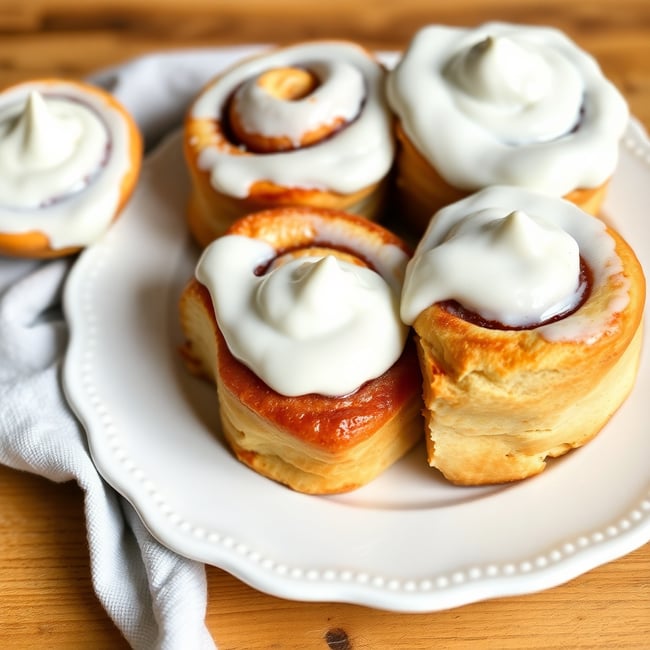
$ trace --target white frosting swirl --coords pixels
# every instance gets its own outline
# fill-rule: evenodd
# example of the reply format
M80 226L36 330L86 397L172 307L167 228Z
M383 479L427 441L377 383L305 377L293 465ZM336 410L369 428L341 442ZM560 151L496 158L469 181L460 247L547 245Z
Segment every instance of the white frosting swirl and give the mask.
M367 381L381 375L395 363L402 353L408 330L399 319L399 292L377 272L338 259L332 255L299 257L270 269L259 277L254 270L265 265L276 256L275 250L266 242L238 235L227 235L214 241L204 252L197 266L196 277L210 292L218 324L232 354L277 392L290 396L314 393L335 396L351 393ZM406 254L393 255L395 266L393 273L400 276L406 261Z
M578 293L580 266L578 246L574 239L559 227L537 216L531 217L522 211L514 210L504 216L502 210L489 209L471 213L461 219L442 241L422 255L408 285L408 295L404 300L403 316L411 323L423 309L436 302L453 299L485 319L516 327L538 324L575 306L580 297Z
M454 300L487 320L493 320L512 327L533 327L576 306L580 300L580 256L591 270L593 288L601 287L610 276L621 271L621 262L616 254L614 241L607 233L603 222L585 213L567 201L513 187L493 186L442 209L432 219L407 268L401 302L401 317L408 324L412 324L420 313L436 302ZM628 299L627 288L623 283L598 318L582 317L580 309L569 316L541 326L537 329L549 340L591 340L602 335L613 313L624 307Z
M38 91L32 91L22 107L13 107L15 111L3 111L0 115L0 205L24 208L38 207L82 188L94 172L98 170L106 156L108 137L105 126L96 113L81 103L55 98L44 99Z
M517 37L504 35L488 37L454 55L445 68L444 73L457 106L471 119L504 142L516 145L547 141L569 133L579 122L583 96L583 83L577 71L566 58L555 51Z
M53 249L88 245L98 239L109 226L119 203L121 182L131 165L129 129L122 114L97 94L89 92L80 84L46 80L23 83L12 87L0 94L0 232L17 234L36 230L45 233Z
M511 184L559 196L578 188L587 188L599 186L613 173L618 159L618 144L628 118L627 105L613 85L605 79L595 60L556 29L493 22L472 30L431 25L419 31L395 69L390 73L387 88L388 98L410 140L449 183L461 189L472 190L495 184Z
M274 96L253 78L243 83L235 93L234 99L238 114L245 131L271 137L286 136L291 140L294 146L299 146L304 135L324 125L332 125L338 120L351 121L360 111L365 93L364 80L360 70L344 61L324 61L310 65L310 70L319 80L319 85L313 92L301 99L284 100Z
M233 155L218 143L205 148L199 153L199 168L210 171L212 184L219 192L239 198L245 198L254 182L265 180L284 186L352 193L384 178L392 164L394 153L391 116L384 97L384 69L361 48L351 43L322 41L278 49L241 63L221 76L200 95L190 109L192 118L219 119L230 97L241 84L270 69L282 67L301 67L319 71L322 65L331 65L331 75L326 79L327 95L337 94L346 104L346 114L354 104L361 107L355 118L334 136L309 147L288 151L255 155ZM309 94L299 111L304 122L298 122L292 128L293 135L304 132L309 126L306 109L313 100ZM284 130L273 123L276 119L267 115L255 124L262 132ZM356 69L364 82L350 81L350 68Z

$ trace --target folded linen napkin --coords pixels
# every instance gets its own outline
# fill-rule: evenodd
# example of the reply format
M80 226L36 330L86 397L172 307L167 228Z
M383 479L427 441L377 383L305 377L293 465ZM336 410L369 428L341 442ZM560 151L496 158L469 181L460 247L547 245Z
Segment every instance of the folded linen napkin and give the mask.
M57 482L75 480L83 490L92 579L99 600L133 649L206 649L216 647L205 625L207 593L204 565L176 555L153 539L129 504L100 478L89 455L85 433L66 403L61 386L61 364L67 341L67 329L61 309L62 286L74 259L41 262L0 258L0 463L40 475ZM226 65L258 48L236 48L173 52L143 57L123 66L101 72L90 80L110 90L134 114L149 149L170 129L178 125L190 99L207 80Z

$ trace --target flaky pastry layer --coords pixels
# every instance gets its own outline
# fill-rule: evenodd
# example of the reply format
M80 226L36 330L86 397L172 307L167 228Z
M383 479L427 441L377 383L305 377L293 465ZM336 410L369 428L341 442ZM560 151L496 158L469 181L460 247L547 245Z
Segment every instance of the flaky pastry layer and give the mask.
M629 394L636 378L642 341L642 319L645 297L645 281L642 269L632 250L618 234L610 230L623 270L592 292L579 311L581 315L598 314L610 309L610 300L622 282L629 286L629 302L623 310L615 311L603 334L595 341L548 341L536 330L503 330L480 327L450 313L439 304L432 305L417 318L414 324L422 374L429 463L455 484L474 485L515 481L537 474L545 468L547 457L556 457L584 444L597 434Z

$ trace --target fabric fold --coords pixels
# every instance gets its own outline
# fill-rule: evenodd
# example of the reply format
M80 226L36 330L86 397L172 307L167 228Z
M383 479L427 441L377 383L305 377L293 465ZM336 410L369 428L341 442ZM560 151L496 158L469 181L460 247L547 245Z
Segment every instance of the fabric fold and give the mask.
M55 482L75 480L83 491L92 580L98 599L131 646L137 650L165 649L209 650L216 647L205 624L207 587L204 564L179 556L156 541L143 524L133 507L104 481L93 464L84 430L67 404L61 382L61 370L69 333L61 305L62 289L75 258L41 262L0 258L0 461L7 466L37 474ZM223 50L198 50L147 56L123 66L98 73L91 81L109 88L135 117L150 149L166 133L179 125L189 99L212 76L229 63L258 49L253 46Z

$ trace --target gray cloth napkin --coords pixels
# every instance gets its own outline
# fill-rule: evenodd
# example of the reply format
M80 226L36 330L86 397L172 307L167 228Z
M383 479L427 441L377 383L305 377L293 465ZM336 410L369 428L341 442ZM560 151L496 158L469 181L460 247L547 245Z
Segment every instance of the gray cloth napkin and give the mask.
M179 556L153 539L130 504L102 480L90 458L85 433L66 403L61 386L61 364L67 344L67 327L61 311L61 290L74 259L39 262L0 258L0 462L11 467L35 473L57 482L75 480L83 490L92 579L99 600L133 649L207 649L216 647L205 625L207 594L204 565ZM140 58L126 65L100 72L90 80L110 90L130 110L140 127L149 149L170 129L178 126L191 98L207 80L229 63L258 49L254 47L172 52Z

